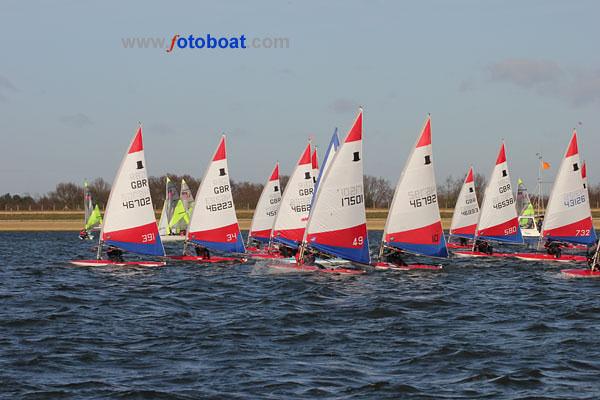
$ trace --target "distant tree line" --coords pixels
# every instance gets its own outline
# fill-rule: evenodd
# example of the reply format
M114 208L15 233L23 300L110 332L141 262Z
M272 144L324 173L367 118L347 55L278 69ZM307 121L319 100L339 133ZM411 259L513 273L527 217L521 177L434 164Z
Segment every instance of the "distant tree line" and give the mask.
M58 183L55 189L44 195L38 196L11 194L7 193L0 197L0 210L10 211L25 210L45 211L54 210L83 210L83 186L75 183ZM392 200L394 187L389 181L384 178L364 175L365 204L366 208L388 208ZM255 183L231 181L232 191L235 204L238 209L253 209L258 201L263 185ZM441 208L453 208L461 188L464 177L455 178L449 175L443 182L438 182L438 202ZM103 178L97 178L89 182L88 186L92 194L95 203L98 203L101 209L105 208L110 191L110 186ZM161 209L165 196L165 182L166 176L149 177L149 186L155 209ZM189 175L180 175L168 174L169 178L179 186L182 178L186 180L194 196L201 181ZM600 208L600 183L589 187L591 207ZM476 174L474 178L477 194L481 205L486 179L482 174ZM289 176L280 176L282 190L288 182ZM530 192L532 201L536 201L534 194ZM548 198L543 198L545 204Z

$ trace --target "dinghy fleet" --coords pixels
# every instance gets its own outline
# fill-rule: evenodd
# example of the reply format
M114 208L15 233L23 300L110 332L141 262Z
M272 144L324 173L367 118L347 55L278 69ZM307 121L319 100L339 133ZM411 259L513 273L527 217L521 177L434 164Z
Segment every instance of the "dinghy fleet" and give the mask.
M100 226L96 259L70 261L77 266L135 265L144 266L161 266L167 263L228 264L255 261L275 269L354 275L379 270L441 270L444 258L452 257L510 258L530 261L578 263L587 261L591 268L570 269L561 271L568 276L600 276L596 233L593 228L587 185L586 166L581 164L575 130L572 135L558 172L539 233L532 232L530 217L535 224L532 205L520 180L517 197L512 187L505 143L501 143L480 207L477 200L473 167L469 168L455 206L448 237L443 232L436 186L432 142L431 116L427 117L399 177L393 196L378 252L371 252L367 228L363 179L363 112L362 108L342 141L334 131L319 168L317 150L310 142L304 147L284 189L279 180L279 162L275 163L258 201L246 241L242 236L235 211L228 166L226 135L222 136L206 169L195 197L183 180L179 194L174 182L167 178L165 184L165 198L159 222L156 221L148 182L141 125L137 130L118 169L109 197L103 219L85 184L86 223L80 235ZM493 243L524 245L524 229L529 237L537 241L537 247L546 251L494 251ZM163 242L182 241L181 254L166 255ZM587 255L567 253L572 245L587 246ZM132 259L125 261L123 252L154 257L150 260Z

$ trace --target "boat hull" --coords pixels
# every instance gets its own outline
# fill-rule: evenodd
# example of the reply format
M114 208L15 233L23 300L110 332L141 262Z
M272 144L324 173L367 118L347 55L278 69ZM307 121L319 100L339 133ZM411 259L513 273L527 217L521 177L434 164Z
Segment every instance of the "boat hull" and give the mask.
M295 263L283 263L281 264L272 264L266 265L270 268L282 270L302 272L311 273L315 272L322 273L334 274L353 275L358 275L365 274L366 271L357 269L353 269L341 267L337 268L331 267L321 267L314 265L306 265Z
M208 259L200 256L176 255L171 255L166 257L170 260L186 262L192 262L205 264L228 263L228 264L235 263L243 263L247 261L247 258L239 257L212 256Z
M503 258L510 257L513 255L509 253L494 253L490 254L481 252L467 251L454 251L452 252L455 256L463 258L483 258L487 257L492 258Z
M164 243L169 242L180 242L185 241L186 237L182 235L161 235L160 237L162 242Z
M562 254L560 258L557 258L553 255L545 253L513 253L512 256L521 260L532 261L541 261L564 262L587 262L587 257L578 255Z
M570 277L579 278L600 278L600 271L593 271L589 269L564 269L566 270L561 270L561 273L566 276Z
M399 266L391 263L383 262L377 262L373 264L374 268L378 270L393 270L400 271L423 270L441 270L443 269L442 265L417 264L411 264L404 266Z
M70 264L77 266L95 267L110 266L133 266L154 267L158 267L166 265L166 262L158 261L132 261L118 262L107 260L71 260Z

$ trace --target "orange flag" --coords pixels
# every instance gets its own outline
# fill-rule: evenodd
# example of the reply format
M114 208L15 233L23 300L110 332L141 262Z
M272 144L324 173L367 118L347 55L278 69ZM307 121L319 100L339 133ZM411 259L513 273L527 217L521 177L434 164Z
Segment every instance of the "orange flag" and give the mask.
M550 168L550 164L548 162L542 161L542 169L546 170Z

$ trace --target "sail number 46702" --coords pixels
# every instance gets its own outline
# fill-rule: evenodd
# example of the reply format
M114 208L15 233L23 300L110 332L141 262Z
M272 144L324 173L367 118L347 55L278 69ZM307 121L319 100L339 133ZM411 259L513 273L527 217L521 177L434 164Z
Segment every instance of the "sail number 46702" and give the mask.
M149 205L151 205L151 201L149 195L148 197L125 201L122 203L123 207L130 209L131 208Z

